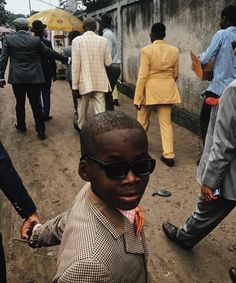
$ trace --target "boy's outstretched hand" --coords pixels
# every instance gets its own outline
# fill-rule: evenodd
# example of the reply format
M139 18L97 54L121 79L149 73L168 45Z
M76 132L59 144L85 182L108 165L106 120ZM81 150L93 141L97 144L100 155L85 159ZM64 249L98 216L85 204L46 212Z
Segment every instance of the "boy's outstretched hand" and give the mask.
M25 219L25 221L24 221L20 231L21 237L24 240L29 240L32 233L33 228L35 225L40 223L40 220L38 215L37 212L34 212L34 213Z

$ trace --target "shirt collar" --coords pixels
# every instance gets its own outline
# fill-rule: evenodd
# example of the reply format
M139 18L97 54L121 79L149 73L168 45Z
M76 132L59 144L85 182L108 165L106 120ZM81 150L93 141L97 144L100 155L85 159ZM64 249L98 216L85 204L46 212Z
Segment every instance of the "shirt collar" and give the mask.
M155 44L164 44L166 42L163 40L156 40L152 43Z

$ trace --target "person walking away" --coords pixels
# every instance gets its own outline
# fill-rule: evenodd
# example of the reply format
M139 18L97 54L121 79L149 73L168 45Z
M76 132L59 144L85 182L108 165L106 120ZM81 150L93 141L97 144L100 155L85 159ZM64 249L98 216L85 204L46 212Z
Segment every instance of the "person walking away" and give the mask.
M35 123L35 128L37 133L38 139L42 140L46 138L45 131L45 126L40 103L40 96L41 86L45 81L41 61L41 56L56 58L66 64L68 62L68 58L54 51L46 46L39 37L32 36L28 31L29 30L28 21L26 18L21 17L14 20L17 33L5 37L2 52L0 59L0 87L3 87L6 83L4 78L9 56L10 58L10 62L8 79L8 83L12 84L13 91L16 99L16 116L17 122L15 126L17 130L23 133L27 131L25 120L25 98L27 94L32 111Z
M111 90L106 72L105 66L109 66L112 62L107 39L96 34L95 32L97 28L97 23L95 19L91 17L87 17L83 22L84 34L75 38L72 43L72 86L73 92L81 97L79 102L78 111L78 118L77 123L74 123L74 127L78 132L87 119L87 113L90 99L92 98L95 114L105 111L105 102L104 93Z
M165 234L170 240L187 250L191 250L194 246L206 236L235 208L236 202L236 177L235 173L236 169L236 114L236 79L225 89L218 105L212 106L210 119L203 153L197 171L197 180L201 187L201 194L198 200L196 209L188 219L179 228L168 222L164 222L162 227Z
M163 153L160 159L165 164L170 167L174 167L174 159L175 155L173 143L173 131L171 117L172 105L181 102L180 96L176 82L179 72L179 49L168 44L163 40L166 35L166 28L164 24L160 23L155 23L151 29L150 38L152 43L145 47L141 51L141 58L134 98L134 104L138 112L137 118L147 132L150 124L150 117L152 110L156 111L159 122L162 144Z
M110 83L111 89L111 91L107 92L105 95L106 110L114 110L114 105L119 105L118 101L118 97L113 102L113 98L112 93L116 85L120 75L121 71L120 65L121 61L120 60L120 56L118 51L118 47L117 38L115 34L111 29L112 21L112 17L109 13L105 13L100 16L102 17L97 19L99 23L99 34L100 34L108 40L108 44L112 59L112 64L106 68L107 75Z
M203 145L205 144L205 140L209 122L211 109L214 104L217 103L217 99L221 96L224 90L236 77L236 58L233 51L232 43L236 41L236 5L229 5L222 10L221 15L221 20L220 25L221 29L215 33L208 47L204 52L199 55L199 58L202 64L205 64L212 59L214 59L213 76L213 80L207 88L203 95L203 103L200 114L200 125Z
M66 56L71 58L71 47L73 39L81 35L80 31L75 30L70 32L69 32L68 36L69 42L69 46L63 48L63 50L62 54ZM72 94L74 110L75 115L78 115L78 104L79 94L76 92L74 92L72 91ZM67 63L66 75L66 79L69 83L71 90L72 90L72 81L71 66L71 61L68 65Z
M50 57L48 58L44 56L41 56L41 61L44 75L46 83L42 84L41 91L40 99L42 110L44 121L48 121L52 119L52 117L50 114L51 96L51 92L52 78L54 82L55 80L56 82L56 63L54 58ZM50 41L45 38L44 39L44 34L46 26L47 25L43 24L40 20L35 20L32 24L32 26L31 31L34 32L34 35L40 37L41 41L48 47L52 50L52 45Z

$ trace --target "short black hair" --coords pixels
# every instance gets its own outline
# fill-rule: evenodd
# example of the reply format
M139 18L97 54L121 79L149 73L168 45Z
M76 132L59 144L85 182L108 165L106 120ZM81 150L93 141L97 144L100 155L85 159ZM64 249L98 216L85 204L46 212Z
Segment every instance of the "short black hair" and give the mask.
M147 136L141 124L134 118L130 116L125 113L118 111L107 111L95 115L88 119L86 123L82 127L80 134L81 151L81 155L94 155L98 149L95 146L95 139L97 135L114 130L123 129L137 129L143 132L144 138L146 139L145 142L148 146Z
M236 26L236 5L228 5L230 6L226 6L222 11L221 14L221 18L225 17L230 23Z
M76 30L69 32L68 37L70 41L71 41L78 36L82 35L81 34L80 31Z
M155 37L164 38L166 35L165 30L166 32L166 28L164 24L159 22L160 23L154 23L151 29L151 34L152 32Z

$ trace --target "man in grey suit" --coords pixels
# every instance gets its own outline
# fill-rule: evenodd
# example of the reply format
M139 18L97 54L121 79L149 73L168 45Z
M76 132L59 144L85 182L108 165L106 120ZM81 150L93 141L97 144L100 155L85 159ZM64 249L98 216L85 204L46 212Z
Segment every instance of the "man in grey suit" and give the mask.
M35 127L38 134L38 139L45 139L45 126L39 98L40 98L40 92L42 84L45 83L45 79L42 68L40 56L49 57L50 56L62 61L63 63L67 63L68 59L67 57L63 56L49 48L43 43L39 37L34 37L28 32L28 22L26 18L18 18L14 21L17 33L8 36L4 39L2 51L0 59L0 87L3 87L6 83L4 79L4 76L8 61L9 56L10 60L8 83L12 84L13 91L16 99L16 113L17 123L14 127L21 132L26 132L25 115L25 99L26 93L29 100L32 110L35 122Z
M203 238L207 235L229 214L236 204L236 114L236 79L225 89L218 105L212 107L210 120L204 149L197 172L197 179L201 186L201 195L197 204L197 209L183 225L179 228L168 222L163 222L163 231L170 240L178 244L184 249L189 250Z

